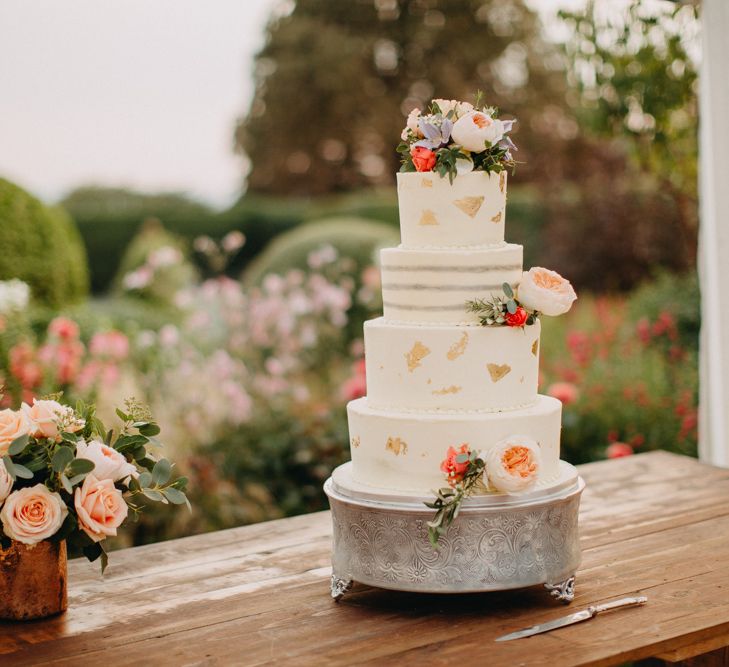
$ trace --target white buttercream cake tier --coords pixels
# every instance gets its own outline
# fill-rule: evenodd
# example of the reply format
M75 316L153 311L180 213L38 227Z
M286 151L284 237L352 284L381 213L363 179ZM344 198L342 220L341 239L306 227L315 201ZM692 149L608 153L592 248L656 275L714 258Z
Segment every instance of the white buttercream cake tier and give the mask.
M474 450L486 451L507 436L526 435L537 441L541 449L542 468L538 479L550 479L558 474L561 419L561 402L551 397L539 395L533 406L507 412L454 414L400 412L374 409L364 397L351 402L347 405L353 480L359 483L396 491L411 491L425 494L443 485L444 478L439 466L450 446L457 447L464 443Z
M533 404L537 398L540 322L524 327L466 327L454 325L422 326L404 323L391 323L381 317L365 322L364 331L368 405L375 409L413 411L439 410L447 413L488 412L517 409Z
M385 248L380 251L384 317L389 320L419 322L478 323L478 318L466 309L466 301L493 296L503 296L502 284L508 283L514 288L518 286L523 271L523 248L520 244L504 244L488 248L414 249L401 246L396 248Z
M453 183L433 172L421 173L397 173L397 180L401 235L403 245L409 247L479 246L498 243L504 241L506 193L507 176L505 170L498 174L477 171L456 176Z

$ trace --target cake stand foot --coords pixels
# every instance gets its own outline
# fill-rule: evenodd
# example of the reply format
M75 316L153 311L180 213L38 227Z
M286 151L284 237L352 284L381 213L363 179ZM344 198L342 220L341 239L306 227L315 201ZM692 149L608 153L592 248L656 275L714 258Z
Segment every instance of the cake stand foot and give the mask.
M343 579L332 573L331 580L331 596L334 601L339 601L347 591L351 588L353 583L352 579Z
M555 584L550 584L548 583L544 584L545 588L550 592L551 596L560 602L567 604L573 601L574 597L575 576L572 576L563 581Z

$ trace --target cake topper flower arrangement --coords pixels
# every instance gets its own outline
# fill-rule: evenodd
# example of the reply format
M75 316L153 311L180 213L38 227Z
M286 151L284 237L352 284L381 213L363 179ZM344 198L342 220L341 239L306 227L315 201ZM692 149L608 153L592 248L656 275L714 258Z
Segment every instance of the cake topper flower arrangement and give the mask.
M183 476L172 480L172 464L166 459L151 454L148 449L162 446L156 437L161 431L145 407L133 399L126 401L124 411L117 409L119 428L107 430L96 415L94 406L78 402L75 409L58 402L58 396L34 401L32 405L23 404L19 410L0 410L0 548L7 549L13 540L32 547L44 540L59 542L63 540L79 548L91 562L100 558L102 573L108 563L103 541L110 536L115 536L124 521L142 512L141 499L176 505L189 504L184 491L187 481Z
M401 135L402 140L397 149L402 159L401 172L435 172L452 181L458 175L473 171L498 172L515 165L513 154L517 149L508 135L516 121L499 119L496 108L484 105L479 91L475 104L455 100L433 99L425 113L417 108L411 111Z
M479 452L470 448L468 444L463 444L457 449L451 446L447 449L446 457L441 464L441 470L445 475L448 486L438 490L434 501L424 505L437 511L434 519L427 523L429 540L433 546L437 548L439 538L446 533L448 528L458 515L462 504L465 499L475 493L517 493L526 491L533 487L537 480L541 469L541 456L539 444L529 436L515 435L503 439L485 452Z
M521 280L515 291L507 282L501 286L505 297L493 296L487 299L478 299L466 302L466 310L478 314L480 322L483 326L502 326L521 327L534 324L540 315L557 316L569 311L577 296L570 282L556 272L540 267L533 267L527 272L523 272Z

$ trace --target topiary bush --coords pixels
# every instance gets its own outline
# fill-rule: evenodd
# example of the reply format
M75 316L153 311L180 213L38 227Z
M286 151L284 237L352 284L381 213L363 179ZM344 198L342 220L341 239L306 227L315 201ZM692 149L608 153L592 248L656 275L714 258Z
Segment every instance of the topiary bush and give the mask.
M50 209L33 196L5 179L0 179L0 281L18 277L30 286L35 300L38 304L54 308L82 300L88 294L88 271L86 254L77 229L68 214L60 208Z
M363 268L377 262L376 251L380 248L399 244L399 232L390 225L358 218L342 218L338 217L304 224L275 238L266 248L249 266L243 275L244 286L258 285L268 273L282 274L291 269L309 269L309 256L311 252L328 245L334 247L340 256L352 258L357 264L358 268Z

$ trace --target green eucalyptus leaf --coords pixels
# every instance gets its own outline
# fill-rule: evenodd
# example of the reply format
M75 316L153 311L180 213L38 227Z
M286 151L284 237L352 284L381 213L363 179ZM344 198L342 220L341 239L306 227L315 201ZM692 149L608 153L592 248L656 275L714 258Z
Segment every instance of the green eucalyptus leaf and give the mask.
M145 496L151 500L159 502L167 502L165 496L158 490L150 488L143 488L142 492Z
M7 453L12 456L20 454L29 442L29 436L25 434L13 440L8 448Z
M158 435L161 431L160 427L154 423L148 423L138 428L141 434L147 437L152 437Z
M502 289L506 296L510 298L513 298L514 294L513 290L510 284L505 282L502 286Z
M166 459L160 459L154 466L152 473L153 482L157 485L163 485L167 483L171 477L172 469L170 462Z
M508 313L512 314L516 313L517 309L517 305L515 301L511 299L507 302L506 306Z
M469 456L466 452L461 454L457 455L455 461L460 464L465 463L469 461Z
M95 464L91 461L87 459L78 458L71 461L66 468L65 473L70 476L73 476L82 474L86 474L94 470Z
M14 482L16 480L17 476L15 469L15 465L12 461L10 457L6 455L2 459L6 470L8 474Z
M68 478L65 474L61 473L60 476L60 480L63 487L66 491L67 493L72 494L73 492L73 488Z
M33 472L23 465L17 463L13 463L15 476L19 478L26 479L33 479Z
M185 494L181 491L173 487L168 487L162 491L165 497L173 504L179 505L180 504L185 504L187 499Z
M54 472L62 472L74 458L74 452L69 446L61 446L56 450L51 459L51 467Z
M68 480L70 485L73 487L80 483L85 479L88 474L89 473L81 473L72 477Z
M79 437L77 434L68 432L63 432L62 431L61 436L64 441L72 442L73 443L77 443L79 439Z
M139 484L142 489L149 487L152 483L152 474L147 471L140 473L138 480L137 480Z

